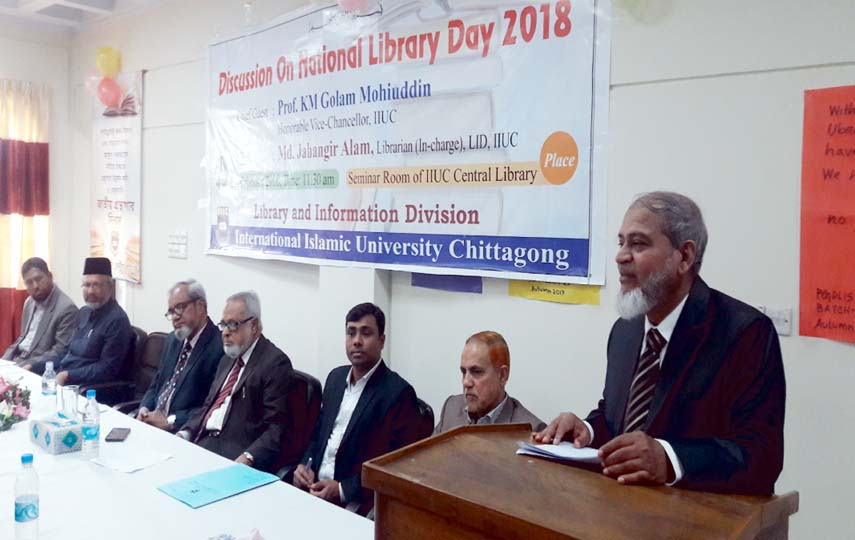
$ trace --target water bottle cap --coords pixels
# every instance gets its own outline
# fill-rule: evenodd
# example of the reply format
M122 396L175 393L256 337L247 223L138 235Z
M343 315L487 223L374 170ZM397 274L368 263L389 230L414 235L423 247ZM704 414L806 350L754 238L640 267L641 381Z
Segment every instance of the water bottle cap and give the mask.
M96 390L92 389L88 389L86 393L86 397L87 399L91 399L96 397Z
M29 453L21 455L21 463L24 464L31 464L33 461L33 455Z
M53 361L47 361L46 364L46 369L51 370L53 370L54 366L54 365Z

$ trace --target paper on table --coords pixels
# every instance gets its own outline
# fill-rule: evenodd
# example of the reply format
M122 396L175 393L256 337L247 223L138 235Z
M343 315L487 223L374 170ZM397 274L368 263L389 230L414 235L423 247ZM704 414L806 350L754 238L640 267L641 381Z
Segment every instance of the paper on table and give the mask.
M521 455L528 455L564 461L574 461L586 463L597 464L601 461L598 455L598 450L590 447L580 448L576 448L569 442L562 442L557 445L549 444L542 444L534 445L524 441L518 441L519 450L515 453Z
M194 509L262 486L280 480L277 476L259 471L247 466L239 464L190 477L158 487L160 491L186 504Z
M131 473L144 469L161 462L170 459L172 455L162 452L136 449L130 450L123 447L114 449L109 449L102 446L99 457L91 460L100 465L120 472ZM106 446L111 443L105 443Z

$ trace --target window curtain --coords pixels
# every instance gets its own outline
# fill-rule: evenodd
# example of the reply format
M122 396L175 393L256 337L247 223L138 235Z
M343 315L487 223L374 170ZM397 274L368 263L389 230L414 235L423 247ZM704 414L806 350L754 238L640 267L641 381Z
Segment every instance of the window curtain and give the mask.
M47 85L0 79L0 355L19 335L22 306L27 295L20 273L21 263L33 256L39 256L48 261L49 174L49 156L48 133L50 95Z

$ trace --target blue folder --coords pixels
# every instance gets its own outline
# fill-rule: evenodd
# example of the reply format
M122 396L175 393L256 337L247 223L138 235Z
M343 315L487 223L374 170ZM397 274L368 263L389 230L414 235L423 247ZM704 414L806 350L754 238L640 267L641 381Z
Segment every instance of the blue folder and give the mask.
M241 464L231 466L190 477L158 487L160 491L195 509L209 504L280 480L277 476L257 470Z

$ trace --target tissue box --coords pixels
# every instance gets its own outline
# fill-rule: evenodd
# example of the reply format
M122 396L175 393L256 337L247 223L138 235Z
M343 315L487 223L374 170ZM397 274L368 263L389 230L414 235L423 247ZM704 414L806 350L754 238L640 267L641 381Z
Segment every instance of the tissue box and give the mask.
M57 416L53 416L45 418L30 420L29 433L30 441L52 454L62 454L82 450L82 425L76 421Z

